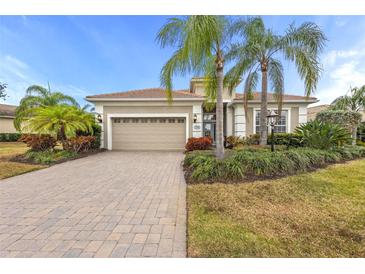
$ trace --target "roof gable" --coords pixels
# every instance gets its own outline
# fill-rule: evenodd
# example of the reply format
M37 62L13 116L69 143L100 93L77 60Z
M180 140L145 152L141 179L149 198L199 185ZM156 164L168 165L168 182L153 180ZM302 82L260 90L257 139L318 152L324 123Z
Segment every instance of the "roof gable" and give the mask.
M4 104L0 104L0 116L4 116L15 117L15 111L17 107L18 106Z

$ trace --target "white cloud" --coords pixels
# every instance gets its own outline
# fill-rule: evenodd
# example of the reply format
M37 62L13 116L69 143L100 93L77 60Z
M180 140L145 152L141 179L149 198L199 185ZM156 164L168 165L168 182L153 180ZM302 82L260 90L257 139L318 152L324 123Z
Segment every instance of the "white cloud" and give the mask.
M319 89L319 91L316 95L320 100L319 104L330 103L336 98L344 94L348 91L350 87L357 87L361 86L365 84L365 70L362 65L363 62L355 60L351 60L338 66L333 71L329 72L329 84L324 87Z
M334 65L339 59L343 59L356 56L358 57L360 56L364 56L365 54L365 50L359 50L352 49L348 50L332 50L330 51L322 58L324 67L330 67Z
M9 55L1 56L0 54L0 82L4 82L7 83L7 93L8 97L6 98L5 103L12 104L19 104L22 97L24 97L26 89L31 85L37 84L46 86L47 84L46 78L44 76L37 73L26 63L13 56ZM71 85L67 85L56 83L51 83L51 90L56 90L72 96L76 99L83 104L83 98L90 93L86 91L87 90Z

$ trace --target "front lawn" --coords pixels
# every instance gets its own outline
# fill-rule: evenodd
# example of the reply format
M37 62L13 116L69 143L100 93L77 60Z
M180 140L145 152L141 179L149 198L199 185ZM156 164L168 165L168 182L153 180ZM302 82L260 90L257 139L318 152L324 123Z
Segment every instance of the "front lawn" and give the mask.
M20 142L0 142L0 179L2 179L13 176L25 173L31 171L39 169L46 167L42 165L37 165L25 163L21 163L10 161L10 159L16 156L27 152L29 148L24 144Z
M12 157L16 155L25 153L29 148L23 143L19 142L0 142L0 159L3 158L7 158Z
M257 181L253 183L235 184L196 184L188 186L188 256L193 257L365 257L365 160L357 160L342 164L337 164L318 171L274 180Z

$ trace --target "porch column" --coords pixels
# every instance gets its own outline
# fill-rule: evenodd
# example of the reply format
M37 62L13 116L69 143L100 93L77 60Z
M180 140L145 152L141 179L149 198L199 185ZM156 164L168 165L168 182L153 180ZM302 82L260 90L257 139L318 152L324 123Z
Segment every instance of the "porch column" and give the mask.
M203 118L202 103L198 103L200 104L194 104L193 107L193 115L192 119L193 125L192 133L192 137L198 138L203 136ZM196 122L194 122L195 116L196 118Z
M226 131L225 135L228 137L233 135L233 113L234 111L232 107L231 106L227 106L226 111L226 117L225 121L226 125Z
M246 122L244 108L242 104L240 104L234 106L234 135L236 136L245 137L246 135Z

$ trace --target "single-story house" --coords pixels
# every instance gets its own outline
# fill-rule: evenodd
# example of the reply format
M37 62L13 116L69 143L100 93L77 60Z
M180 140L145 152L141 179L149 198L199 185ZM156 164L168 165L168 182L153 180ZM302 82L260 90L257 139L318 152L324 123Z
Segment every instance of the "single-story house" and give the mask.
M15 116L15 110L17 106L4 104L0 104L0 133L16 133L17 131L14 126L13 123Z
M190 88L186 90L179 90L173 91L173 103L168 103L164 89L154 88L102 94L87 96L86 100L94 104L96 113L103 131L101 146L110 150L178 150L183 149L189 137L211 136L215 140L216 118L215 110L211 111L204 108L205 95L203 78L193 78L190 83ZM224 136L248 136L257 132L260 125L260 93L256 92L248 105L247 118L245 114L242 94L237 94L224 89ZM285 95L283 99L283 109L281 118L276 126L276 132L292 132L298 124L307 122L307 105L317 102L317 98L294 95ZM272 93L268 95L269 109L275 110L278 106Z

